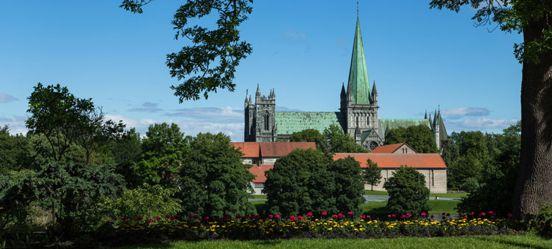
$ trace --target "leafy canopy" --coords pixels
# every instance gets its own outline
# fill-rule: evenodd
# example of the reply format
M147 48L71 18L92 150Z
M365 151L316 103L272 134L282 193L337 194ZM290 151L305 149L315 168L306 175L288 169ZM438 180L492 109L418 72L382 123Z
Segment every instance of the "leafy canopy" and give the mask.
M364 169L363 168L363 173L364 181L369 184L371 185L371 190L373 190L373 186L379 184L381 180L382 176L381 175L381 170L376 163L369 159L367 160L368 167Z
M396 213L405 213L409 212L413 214L419 214L421 211L428 210L427 202L429 197L429 190L425 185L425 180L424 175L418 172L414 168L406 167L400 167L388 180L384 185L384 187L387 191L389 195L389 199L386 208L389 212Z
M252 51L251 45L240 38L240 32L238 28L248 17L252 10L252 0L187 0L176 12L172 20L173 27L176 31L175 39L186 39L190 42L179 51L168 54L166 63L172 77L177 79L180 83L171 87L181 102L188 100L198 100L202 94L207 99L209 93L221 89L234 90L236 85L233 81L237 67L241 61L247 57ZM120 6L125 10L135 13L142 13L144 5L150 4L154 0L123 0ZM190 23L190 19L201 19L218 13L215 29L210 29L206 26L194 25Z

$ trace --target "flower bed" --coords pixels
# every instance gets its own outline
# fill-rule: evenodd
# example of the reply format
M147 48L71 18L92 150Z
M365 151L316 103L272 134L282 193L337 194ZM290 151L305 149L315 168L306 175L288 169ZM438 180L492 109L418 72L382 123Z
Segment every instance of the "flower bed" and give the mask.
M141 242L149 240L169 239L190 240L223 239L238 239L242 240L261 239L312 238L371 238L409 236L429 237L440 236L485 235L509 233L513 231L508 227L508 220L477 217L448 218L444 216L442 220L436 220L427 218L392 220L374 220L365 215L360 218L345 218L345 215L333 215L328 218L317 218L305 216L293 216L283 219L277 215L271 215L270 219L256 216L215 221L204 219L200 221L181 221L177 219L167 219L157 223L122 223L116 226L112 225L104 226L98 237L105 241L116 244L134 242Z

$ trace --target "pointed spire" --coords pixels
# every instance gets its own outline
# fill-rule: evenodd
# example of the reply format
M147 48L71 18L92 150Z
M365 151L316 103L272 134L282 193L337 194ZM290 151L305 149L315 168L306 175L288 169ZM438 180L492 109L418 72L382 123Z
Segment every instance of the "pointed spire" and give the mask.
M246 89L246 93L244 103L246 107L249 103L248 100L248 89Z
M340 92L341 99L345 99L346 95L345 86L344 88L344 83L342 83L341 94Z
M364 50L360 26L360 21L357 15L356 27L353 46L350 68L348 83L351 89L349 93L352 97L352 102L356 104L369 104L370 94L369 84Z
M260 91L260 87L258 83L257 85L256 96L260 96L261 95Z
M376 81L374 80L373 82L372 93L374 96L377 96Z
M428 118L428 116L427 109L425 110L424 119L427 120Z

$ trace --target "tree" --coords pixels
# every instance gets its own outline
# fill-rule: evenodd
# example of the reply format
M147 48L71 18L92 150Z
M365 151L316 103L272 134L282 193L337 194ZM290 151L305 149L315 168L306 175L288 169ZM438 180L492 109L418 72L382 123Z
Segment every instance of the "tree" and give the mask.
M250 212L254 212L254 207L248 202L250 183L253 179L253 175L248 170L248 166L243 165L241 161L241 152L232 146L229 138L221 133L217 134L207 134L198 134L190 143L190 149L186 156L179 174L180 178L178 184L179 192L174 196L182 200L183 213L221 218L225 215L233 216L246 214Z
M151 125L146 133L146 137L142 141L142 151L141 160L136 163L131 165L131 174L126 177L131 186L140 186L144 184L161 184L167 187L173 187L179 180L179 175L184 163L184 158L188 155L190 144L189 138L185 138L184 134L176 124L161 123Z
M317 143L317 146L321 146L324 140L324 136L317 130L313 129L307 129L302 131L293 133L291 136L290 141L295 142L313 142Z
M386 137L385 142L386 144L405 143L412 147L416 151L420 153L434 153L438 151L436 146L435 137L433 133L429 127L425 125L415 125L417 126L401 127L396 128L386 131Z
M376 163L368 159L367 163L368 167L363 170L364 181L367 183L371 185L371 189L373 192L373 186L379 184L381 180L382 176L381 175L381 170Z
M489 210L493 210L499 215L505 215L512 212L514 201L512 194L515 190L516 179L519 168L519 158L521 142L520 141L520 133L521 131L520 122L505 129L502 134L491 136L494 146L493 151L495 151L492 156L493 161L486 166L483 170L479 187L475 188L458 206L459 210L463 212Z
M335 185L333 197L335 198L335 205L337 210L344 212L352 211L356 213L359 209L360 205L364 202L363 194L364 184L359 163L351 157L347 157L347 158L334 161L329 164L329 171L333 176L333 181Z
M323 135L325 140L324 142L324 146L323 150L327 153L347 153L368 152L365 148L360 145L356 143L354 139L348 135L344 133L341 127L337 125L332 125L325 129Z
M513 31L523 33L523 43L515 45L514 53L523 66L521 88L521 144L520 171L516 191L516 202L515 215L520 218L525 218L536 215L541 207L552 202L552 164L552 115L552 75L550 71L552 63L552 2L539 0L514 0L504 1L482 0L463 1L457 0L433 0L429 3L431 8L446 8L458 12L462 6L467 5L472 6L476 11L473 19L480 25L487 25L495 23L504 31L509 32Z
M412 168L403 166L396 171L388 180L384 185L384 187L387 191L389 195L388 202L386 208L389 212L396 213L405 213L409 212L413 214L417 214L424 210L428 210L427 202L429 197L429 190L425 185L425 180L424 175Z
M0 127L0 172L7 170L16 170L24 168L29 168L31 163L30 152L30 146L27 137L20 134L14 136L9 133L9 129L6 125L5 127Z
M84 99L78 98L71 94L67 88L60 85L50 85L45 87L39 82L30 97L27 111L32 115L25 121L30 134L43 134L50 146L50 156L57 161L62 161L66 153L73 145L77 145L81 147L85 150L85 160L86 164L90 164L92 154L98 146L121 134L124 128L124 124L111 121L104 121L103 113L95 107L91 99Z
M296 150L276 161L274 168L266 173L267 178L263 192L267 194L267 204L272 212L280 212L284 215L297 214L304 214L309 211L322 210L330 211L335 209L335 203L333 178L331 174L328 170L330 159L321 152L317 150L308 149L310 150Z
M252 0L214 0L210 1L198 0L189 0L176 11L172 21L173 27L176 31L175 39L186 39L190 41L178 52L168 54L166 63L170 70L170 76L184 82L171 87L181 102L185 100L198 100L201 93L207 99L209 92L225 89L233 91L235 87L233 81L236 69L240 62L250 54L252 49L250 44L240 39L240 32L238 28L248 17L252 10ZM121 8L134 13L142 13L144 5L148 4L154 0L122 0ZM200 19L214 14L218 14L216 29L210 30L205 26L189 24L191 19Z

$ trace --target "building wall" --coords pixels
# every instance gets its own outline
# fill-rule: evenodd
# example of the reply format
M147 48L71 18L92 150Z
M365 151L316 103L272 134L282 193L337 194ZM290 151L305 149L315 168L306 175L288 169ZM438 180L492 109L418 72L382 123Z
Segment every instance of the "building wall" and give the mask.
M262 191L264 188L264 184L260 183L255 183L251 182L252 191L251 194L258 195L264 195L264 193L262 193Z
M421 173L425 176L426 188L427 186L431 193L447 193L447 174L446 169L418 169L417 171ZM385 191L384 184L390 177L392 177L396 169L382 169L381 173L382 177L379 184L373 186L373 190L381 191ZM365 184L365 190L371 190L371 184Z
M262 158L262 165L274 165L275 163L278 158Z
M394 154L416 154L416 152L410 148L410 147L406 145L402 145L401 147L394 152Z

